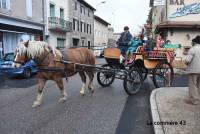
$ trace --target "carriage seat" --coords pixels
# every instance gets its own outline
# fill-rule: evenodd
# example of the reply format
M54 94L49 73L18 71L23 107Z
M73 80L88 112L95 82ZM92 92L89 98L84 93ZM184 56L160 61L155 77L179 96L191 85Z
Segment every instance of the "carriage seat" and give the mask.
M116 48L105 48L104 51L104 57L107 58L111 58L120 59L121 52L120 49Z

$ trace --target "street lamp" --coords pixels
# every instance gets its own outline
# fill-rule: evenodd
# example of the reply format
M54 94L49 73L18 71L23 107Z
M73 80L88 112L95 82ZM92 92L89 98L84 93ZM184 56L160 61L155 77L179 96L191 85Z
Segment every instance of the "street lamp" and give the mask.
M102 4L105 4L106 2L107 1L103 1L97 4L96 5L96 9L97 11L97 7Z

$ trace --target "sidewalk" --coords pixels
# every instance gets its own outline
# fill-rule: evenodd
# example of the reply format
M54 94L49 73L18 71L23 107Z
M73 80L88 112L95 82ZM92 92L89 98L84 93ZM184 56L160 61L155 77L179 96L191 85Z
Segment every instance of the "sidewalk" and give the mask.
M188 95L188 88L184 87L172 87L170 88L166 87L168 88L163 88L155 89L151 94L150 100L151 106L152 121L154 129L155 134L200 134L200 105L190 105L185 103L183 99L187 99Z

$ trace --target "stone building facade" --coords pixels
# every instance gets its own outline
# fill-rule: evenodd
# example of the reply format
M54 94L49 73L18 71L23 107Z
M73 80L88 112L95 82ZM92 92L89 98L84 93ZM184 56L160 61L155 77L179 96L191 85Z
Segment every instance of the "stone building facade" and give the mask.
M90 47L94 46L94 16L95 8L94 8L84 0L69 0L70 15L69 17L72 22L72 33L71 31L68 35L69 45L72 47L81 47L79 46L85 47L92 48Z
M81 46L90 48L90 47L94 45L94 13L95 9L85 1L83 0L64 0L60 1L54 0L46 0L46 30L45 28L46 41L50 44L58 48L58 49L62 49L65 47L69 48L70 47L79 47Z

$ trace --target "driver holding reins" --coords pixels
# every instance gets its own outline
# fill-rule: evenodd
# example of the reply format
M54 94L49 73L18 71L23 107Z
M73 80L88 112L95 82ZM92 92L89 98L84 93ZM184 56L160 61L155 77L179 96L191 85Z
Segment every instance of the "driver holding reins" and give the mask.
M126 53L127 49L128 51L129 45L130 40L131 42L132 37L131 33L129 31L129 27L127 26L124 27L124 32L122 32L120 37L117 42L118 47L121 51L122 56L120 56L120 60L121 62L124 58L122 57L126 55Z

